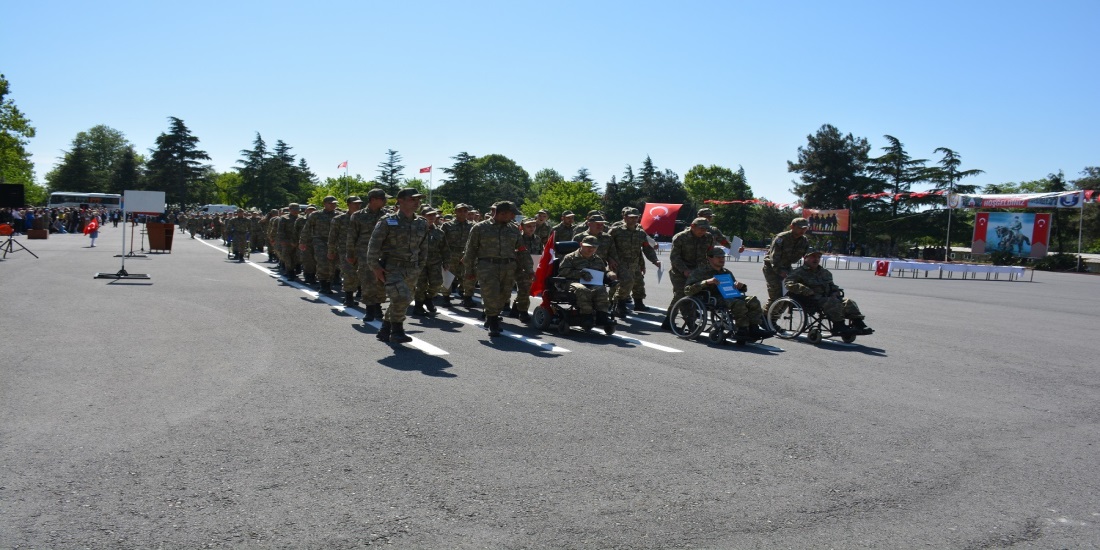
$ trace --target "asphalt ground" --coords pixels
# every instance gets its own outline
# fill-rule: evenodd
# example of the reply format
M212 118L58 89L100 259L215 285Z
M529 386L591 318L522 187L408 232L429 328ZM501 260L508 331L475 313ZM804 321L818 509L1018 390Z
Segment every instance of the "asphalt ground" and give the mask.
M149 281L95 280L94 273L119 271L122 229L107 227L93 250L81 235L54 235L45 241L17 239L40 257L19 251L0 261L0 548L143 548L262 547L339 548L383 544L401 548L1094 548L1100 546L1100 365L1095 358L1098 277L1038 272L1030 282L882 278L865 271L834 271L836 279L862 307L876 332L851 344L772 340L743 348L680 340L658 329L659 314L641 314L622 321L616 338L598 333L543 334L505 319L506 336L490 339L473 312L460 308L405 325L416 342L396 347L378 342L358 312L270 274L260 253L247 264L231 263L216 242L176 237L172 253L125 260L127 272L149 274ZM752 294L765 292L759 263L728 264ZM648 273L649 304L665 308L671 288Z

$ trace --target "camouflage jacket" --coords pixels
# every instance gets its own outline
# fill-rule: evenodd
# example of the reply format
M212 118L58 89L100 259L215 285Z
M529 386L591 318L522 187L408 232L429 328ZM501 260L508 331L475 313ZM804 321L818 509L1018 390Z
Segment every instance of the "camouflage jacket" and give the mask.
M826 297L839 290L838 286L834 284L831 272L820 265L815 269L803 265L790 272L784 281L784 285L789 293L808 296L813 295L817 297Z
M426 250L423 245L428 233L428 224L426 219L414 213L411 218L404 216L399 212L382 217L371 234L365 260L370 268L405 265L423 266L426 258Z
M642 255L651 262L655 264L658 260L656 253L649 243L647 236L638 224L632 229L624 225L613 226L609 233L612 242L609 254L609 258L621 264L642 264Z
M793 265L802 259L809 247L809 240L805 235L797 237L789 230L777 234L771 244L765 257L764 262L772 268L781 271L790 271Z
M670 255L670 261L674 269L678 272L692 271L698 266L706 263L706 255L714 245L714 238L709 232L698 238L693 235L690 227L673 236Z

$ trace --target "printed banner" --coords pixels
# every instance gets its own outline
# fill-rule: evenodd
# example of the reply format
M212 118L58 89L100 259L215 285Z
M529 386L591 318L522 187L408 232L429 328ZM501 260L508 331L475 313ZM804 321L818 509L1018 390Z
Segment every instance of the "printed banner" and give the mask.
M847 234L849 230L849 210L845 209L829 210L804 209L802 211L802 216L808 220L810 232L814 234Z
M949 194L947 198L947 207L954 208L1081 208L1085 198L1083 191L1074 191L1070 192L1037 193L1021 194Z
M991 253L995 251L1006 252L1018 257L1042 258L1048 254L1051 213L1029 213L981 212L976 215L974 234L972 245L972 253L977 254Z

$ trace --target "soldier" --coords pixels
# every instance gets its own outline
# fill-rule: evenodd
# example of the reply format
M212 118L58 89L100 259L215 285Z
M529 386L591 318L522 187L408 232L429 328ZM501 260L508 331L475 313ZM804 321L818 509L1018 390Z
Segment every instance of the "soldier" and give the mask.
M709 208L702 208L697 212L697 216L705 218L711 226L709 231L714 237L716 244L729 248L731 244L730 240L726 237L714 223L713 218L713 211Z
M187 221L187 229L190 235L190 239L194 239L196 233L199 233L200 237L202 236L202 222L201 217L196 214L192 214Z
M570 280L570 292L575 296L578 309L581 315L591 315L595 312L595 324L601 325L609 336L614 332L615 326L609 315L609 299L605 284L588 285L583 282L593 280L592 274L586 270L605 272L605 276L610 280L617 278L615 272L609 272L607 262L597 254L598 238L594 236L587 236L582 239L579 249L564 256L558 268L558 276Z
M304 213L295 220L295 237L292 245L296 250L302 269L304 282L308 285L312 285L317 282L316 275L316 269L317 265L312 248L307 246L305 250L301 250L301 235L305 231L307 223L309 217L315 213L317 209L314 205L310 204L304 208Z
M684 290L685 296L691 296L707 290L716 290L719 283L715 276L726 273L734 282L734 287L742 293L741 297L725 300L726 305L734 319L737 329L735 339L753 340L771 337L775 334L762 326L763 312L760 302L755 296L744 295L748 286L736 280L731 272L725 268L726 251L722 248L715 246L707 253L707 262L695 269L687 279Z
M383 285L390 302L382 321L382 327L376 337L382 342L405 343L413 340L404 333L403 325L408 307L413 298L413 290L426 259L424 243L428 233L428 221L416 214L420 201L425 196L410 187L397 193L398 211L382 218L377 224L370 238L365 260L376 280Z
M251 221L245 217L245 210L239 209L235 212L235 217L229 220L226 225L227 238L231 241L234 258L239 262L245 262L245 253L247 249L251 227Z
M525 323L530 322L530 292L533 276L533 272L525 270L521 264L517 262L515 275L517 292L516 299L509 313L509 317L517 317L520 322ZM525 218L521 225L521 242L530 254L539 253L543 248L545 241L540 242L536 233L537 225L537 218Z
M835 332L841 335L868 335L875 332L864 323L864 317L854 301L844 297L843 289L834 284L832 274L820 264L821 252L813 249L808 249L803 259L803 265L791 271L783 283L789 294L804 296L814 301L832 323ZM851 320L850 325L845 325L844 319Z
M792 220L789 230L777 234L773 240L765 256L762 269L766 283L769 297L768 303L764 306L766 310L772 302L782 296L783 280L790 272L794 263L804 256L809 248L809 241L806 235L809 225L807 218L798 217Z
M539 238L538 246L538 250L541 250L545 245L546 241L549 237L552 230L547 221L549 217L549 212L546 210L539 210L535 218L536 223L534 233Z
M416 284L413 307L413 314L436 314L436 309L434 298L442 283L442 275L444 251L443 246L444 233L436 224L439 212L428 206L422 213L428 223L428 231L424 242L425 256L426 260Z
M553 227L552 231L554 234L555 242L563 242L572 240L576 229L574 226L574 212L567 210L561 214L561 222Z
M498 202L494 219L477 225L472 228L463 256L466 265L476 265L476 277L480 283L489 336L501 335L501 310L508 304L515 279L516 267L514 262L518 262L522 268L528 271L532 270L531 256L522 243L520 230L512 221L519 211L511 201Z
M644 303L645 293L643 256L659 269L662 265L646 234L639 225L640 213L635 209L627 207L623 214L623 220L610 230L611 244L609 262L617 274L619 283L615 286L614 305L617 314L621 317L626 316L626 302L633 296L634 312L643 312L649 309Z
M221 215L215 214L211 220L212 234L211 232L212 237L224 240L223 241L223 245L228 246L229 243L225 240L225 236L223 232L223 223Z
M596 253L599 257L606 260L610 258L611 238L604 230L606 222L605 218L599 214L594 214L588 218L586 230L577 232L572 240L579 242L583 242L583 237L592 236L596 237L598 241L598 245Z
M695 269L706 262L706 255L714 245L714 237L709 231L709 222L704 218L695 218L689 228L676 234L672 240L672 248L670 254L670 262L672 266L669 277L673 290L673 296L667 311L671 313L672 305L684 296L684 289L687 279ZM667 314L661 328L668 330L671 325Z
M443 245L444 264L446 268L454 277L450 291L459 289L463 298L462 305L467 308L475 305L472 299L474 285L469 285L469 295L465 294L463 254L473 225L468 219L470 207L462 202L455 207L453 220L443 225L442 230L444 234ZM450 301L450 292L445 296L446 306Z
M356 266L358 279L365 313L364 323L377 319L381 320L383 316L381 304L386 298L384 286L374 276L372 267L366 263L366 258L369 242L378 220L385 215L384 207L389 196L381 189L374 189L369 192L366 207L358 211L349 218L345 253L350 263Z
M297 246L298 240L298 223L300 208L299 203L290 203L287 214L278 218L276 230L276 242L278 246L281 261L284 274L288 280L297 280L297 276L300 266L300 259Z
M275 236L279 218L279 211L275 209L271 209L263 221L261 222L266 240L267 244L267 254L269 263L279 263L278 251Z
M328 248L329 232L333 219L336 215L337 198L330 195L323 198L323 208L308 215L299 240L299 250L308 253L312 260L314 272L319 283L321 294L332 294L333 262L329 259ZM307 282L313 277L307 264Z
M264 240L264 230L262 224L261 213L257 210L253 209L250 213L249 217L250 225L250 251L256 253L263 252Z
M360 286L356 267L348 261L348 255L346 249L350 216L362 208L363 201L357 196L348 196L346 201L348 208L347 213L339 213L334 217L330 226L328 238L327 255L330 261L339 263L339 271L342 276L342 288L344 292L344 305L350 307L355 305L355 295Z

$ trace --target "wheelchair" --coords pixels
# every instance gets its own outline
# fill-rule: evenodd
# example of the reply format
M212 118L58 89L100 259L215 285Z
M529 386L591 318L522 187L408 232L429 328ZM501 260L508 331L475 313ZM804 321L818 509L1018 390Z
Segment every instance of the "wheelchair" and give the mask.
M768 336L738 337L736 323L733 315L726 304L726 300L712 288L680 299L673 305L669 313L670 328L677 337L684 339L697 339L704 338L714 344L722 344L732 338L737 345L743 346L749 343L762 341Z
M857 334L853 333L841 333L842 325L838 326L826 317L812 297L805 297L797 295L786 295L772 302L764 314L770 326L779 338L786 339L793 339L802 334L806 334L808 341L815 345L819 344L826 338L826 334L833 336L841 336L842 342L851 343L856 340Z
M596 326L596 314L581 314L576 304L576 299L569 287L574 281L558 276L558 267L563 257L579 248L580 244L574 241L565 241L554 244L555 258L551 265L551 272L542 295L542 304L531 313L531 324L540 331L556 330L561 335L567 334L571 327L577 326L588 332ZM609 322L604 328L606 334L610 336L615 332L616 317L613 310L607 313ZM605 287L609 288L616 283L605 280Z
M227 234L226 239L227 237L227 259L231 260L235 260L239 262L244 262L250 258L251 250L249 246L250 240L250 235L244 239L245 243L243 255L239 256L233 253L233 239L232 234Z

